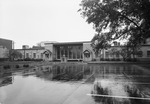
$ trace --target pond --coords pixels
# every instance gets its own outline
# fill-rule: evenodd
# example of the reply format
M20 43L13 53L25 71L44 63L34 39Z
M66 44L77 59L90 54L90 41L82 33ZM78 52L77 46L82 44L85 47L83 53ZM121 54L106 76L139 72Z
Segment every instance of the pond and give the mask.
M0 72L0 104L150 104L150 72L146 70L135 65L113 64L92 65L72 64L60 64L56 65L51 65L43 66L10 72L11 73L6 73Z

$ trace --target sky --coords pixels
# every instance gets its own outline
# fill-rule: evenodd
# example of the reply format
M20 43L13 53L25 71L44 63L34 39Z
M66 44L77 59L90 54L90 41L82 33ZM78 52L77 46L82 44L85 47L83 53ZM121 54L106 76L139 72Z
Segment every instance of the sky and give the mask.
M85 19L81 16L79 12L77 12L80 8L79 4L81 3L81 0L0 0L0 38L3 38L13 40L14 42L15 49L22 48L22 45L28 45L31 47L42 41L50 41L65 42L86 41L90 41L93 37L95 33L95 31L93 28L92 24L88 24Z

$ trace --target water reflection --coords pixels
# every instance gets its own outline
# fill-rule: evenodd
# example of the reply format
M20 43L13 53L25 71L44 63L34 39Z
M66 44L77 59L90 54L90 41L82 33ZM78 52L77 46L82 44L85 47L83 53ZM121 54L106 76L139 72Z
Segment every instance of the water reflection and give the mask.
M73 89L77 89L79 88L81 93L85 91L83 98L88 94L89 94L94 102L102 104L150 104L149 100L147 100L150 96L150 73L146 72L145 71L132 66L133 65L78 65L74 65L61 64L59 65L51 65L43 66L16 71L13 72L0 74L0 87L4 86L4 88L9 84L13 85L12 91L13 93L12 94L10 89L10 88L7 87L6 93L11 96L15 93L19 93L17 90L20 89L20 94L22 94L22 96L26 96L27 90L29 95L31 94L35 96L37 96L30 100L34 101L38 100L35 98L37 98L46 99L43 97L41 98L41 93L45 96L52 96L51 100L59 95L59 97L61 96L60 92L66 93L65 94L66 96L75 94L71 92L77 91ZM91 86L86 92L85 89L81 89L83 85L93 86L91 90ZM49 104L49 98L46 98L47 102L47 103L42 102L45 104ZM70 83L75 83L75 84L71 86ZM62 83L57 83L56 85L56 82L64 82ZM21 100L24 101L23 97ZM66 90L64 91L64 87ZM89 104L88 102L85 104ZM12 77L14 76L15 78ZM67 94L70 93L72 94Z
M6 86L13 83L13 78L12 73L1 73L0 76L0 87L5 86Z
M141 70L136 69L133 67L120 66L118 69L118 67L110 66L103 66L102 65L101 70L96 70L95 79L91 93L91 95L95 101L96 102L104 104L149 104L150 102L150 80L146 80L144 79L149 79L150 77L144 77L145 75L149 76L149 73L147 73Z
M56 81L54 80L61 81L80 81L87 78L92 72L89 67L81 65L79 66L75 65L69 66L71 65L56 65L52 66L45 66L39 67L35 69L32 70L35 71L37 77L44 78L46 80L51 80Z

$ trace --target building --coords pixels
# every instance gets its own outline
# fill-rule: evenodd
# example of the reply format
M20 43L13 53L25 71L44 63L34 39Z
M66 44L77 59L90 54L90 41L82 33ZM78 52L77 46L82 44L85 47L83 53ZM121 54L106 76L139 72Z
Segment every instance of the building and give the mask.
M7 59L8 58L8 54L9 50L13 49L14 45L13 46L13 41L12 40L4 39L0 38L0 59Z
M120 45L120 43L114 42L114 45L112 46L108 49L106 49L102 50L100 57L106 60L106 59L111 60L116 59L123 60L123 56L120 54L121 50L122 49L126 46ZM131 58L135 58L139 61L150 61L150 38L146 40L146 43L141 45L135 54L135 56L131 55Z
M42 46L34 46L31 48L29 48L29 47L25 45L21 48L23 49L15 49L18 51L22 54L22 59L30 58L31 59L42 59L46 61L64 61L62 62L71 61L91 61L95 56L93 50L92 52L92 48L90 44L91 44L90 41L85 41L83 42L59 42L55 43L49 42L51 43L45 43L44 46L40 47Z
M97 58L92 48L91 43L90 41L84 41L82 42L52 42L48 43L48 42L42 44L44 45L40 46L34 46L31 48L28 47L30 46L25 45L21 48L23 49L17 49L22 55L22 59L30 58L31 59L41 59L47 61L59 61L63 62L72 61L89 61L96 60L96 59L100 60L100 58L107 59L118 59L122 60L124 58L118 52L123 46L119 45L121 44L119 43L114 42L114 45L109 48L110 49L105 49L101 50L101 52ZM143 61L150 60L150 44L145 44L143 45L142 45L136 57L138 60Z

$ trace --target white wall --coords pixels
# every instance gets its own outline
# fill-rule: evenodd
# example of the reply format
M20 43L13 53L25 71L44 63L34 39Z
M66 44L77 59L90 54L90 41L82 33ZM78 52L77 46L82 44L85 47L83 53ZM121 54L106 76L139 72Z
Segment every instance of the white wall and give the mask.
M50 44L45 46L45 50L48 50L52 52L52 53L49 60L52 61L54 57L54 53L53 44Z
M85 57L83 53L83 62L84 61L93 61L91 60L95 58L95 54L91 46L91 43L83 43L83 52L86 50L89 50L91 53L90 57L88 58Z

